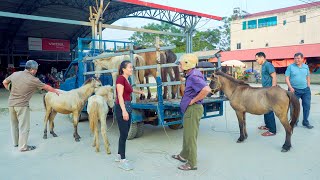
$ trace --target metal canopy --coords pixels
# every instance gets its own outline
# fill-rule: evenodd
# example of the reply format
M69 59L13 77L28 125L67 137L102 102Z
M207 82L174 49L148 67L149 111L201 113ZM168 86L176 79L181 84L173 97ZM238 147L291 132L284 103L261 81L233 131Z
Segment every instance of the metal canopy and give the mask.
M87 26L83 26L67 24L62 24L50 22L40 22L31 20L0 17L0 49L6 49L10 48L15 49L25 49L25 44L27 37L41 37L63 39L67 39L71 41L71 47L74 48L77 42L77 37L86 37L91 33L91 28ZM201 17L212 18L210 19L221 20L221 17L214 16L160 5L152 3L148 3L138 0L112 0L104 15L103 24L110 24L122 18L136 17L153 19L169 23L184 28L191 28L195 26ZM67 19L88 22L89 14L89 6L96 6L96 0L2 0L0 4L0 11L30 15ZM106 5L110 0L104 0Z

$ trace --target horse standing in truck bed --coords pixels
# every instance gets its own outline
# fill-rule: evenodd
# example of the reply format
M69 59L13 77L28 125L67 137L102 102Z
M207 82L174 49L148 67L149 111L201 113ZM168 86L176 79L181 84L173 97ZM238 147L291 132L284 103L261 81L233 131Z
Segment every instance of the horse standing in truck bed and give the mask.
M93 61L95 69L95 71L100 71L104 69L110 70L111 69L116 69L118 70L121 63L122 62L126 60L129 60L130 62L130 56L128 55L120 55L122 56L118 56L103 58L98 58L94 60ZM137 84L144 84L144 78L145 70L137 70L139 71L135 71L135 76L136 78L134 83ZM141 56L134 54L133 59L133 66L136 67L141 66L145 66L145 59ZM116 80L117 75L118 77L118 72L114 72L110 74L112 74L112 78L114 84ZM98 73L94 75L98 78L100 77L100 74ZM141 94L140 99L144 99L145 98L143 94L142 96ZM104 54L104 53L101 54L97 56L98 57ZM139 88L142 90L143 90L143 88Z
M157 56L156 52L151 52L139 53L139 55L143 57L145 61L146 66L150 65L163 64L171 63L175 63L177 57L175 54L172 50L167 50L165 51L160 51L160 62L157 61ZM168 75L169 75L170 81L180 81L180 76L179 69L176 65L176 67L173 67L161 68L161 76L162 82L167 82ZM157 75L157 71L156 67L151 69L146 69L145 72L146 84L150 83L148 78L151 74L156 80ZM178 89L178 85L173 85L172 88L172 93L171 91L172 97L170 98L174 99L176 98ZM164 86L163 98L168 100L168 86ZM151 97L151 92L149 86L148 89L148 94L147 98L150 99ZM135 47L136 50L141 49L145 49L142 47Z

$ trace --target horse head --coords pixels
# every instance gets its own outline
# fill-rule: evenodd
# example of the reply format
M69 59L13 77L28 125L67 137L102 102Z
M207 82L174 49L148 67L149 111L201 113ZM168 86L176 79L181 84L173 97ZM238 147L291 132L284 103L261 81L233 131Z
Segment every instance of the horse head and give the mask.
M98 95L102 96L105 100L110 108L113 108L114 106L114 100L113 96L114 98L113 88L109 85L105 86L103 86L96 89L95 94Z
M102 84L100 80L95 77L93 77L89 78L89 79L85 81L84 85L90 84L91 87L97 88L102 86Z
M212 89L212 93L214 94L219 91L221 90L222 86L222 85L219 77L220 76L215 73L214 73L211 75L209 87Z

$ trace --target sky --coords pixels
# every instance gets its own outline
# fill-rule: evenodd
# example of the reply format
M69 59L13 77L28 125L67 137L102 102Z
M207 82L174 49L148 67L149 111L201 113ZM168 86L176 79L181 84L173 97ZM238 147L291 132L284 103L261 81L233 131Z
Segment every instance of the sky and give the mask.
M196 0L198 1L192 0L143 0L145 1L165 5L179 8L203 13L210 14L223 17L232 15L233 11L233 8L238 7L245 11L249 13L254 13L276 9L297 5L302 4L304 0ZM119 30L107 29L103 31L103 39L115 40L119 40L126 41L134 33L131 31L125 31ZM149 23L158 21L152 21L147 19L137 18L128 18L124 19L121 19L112 24L116 25L132 27L140 27ZM213 20L209 20L205 18L201 19L196 28L197 30L204 31L209 28L211 29L217 26L218 22Z

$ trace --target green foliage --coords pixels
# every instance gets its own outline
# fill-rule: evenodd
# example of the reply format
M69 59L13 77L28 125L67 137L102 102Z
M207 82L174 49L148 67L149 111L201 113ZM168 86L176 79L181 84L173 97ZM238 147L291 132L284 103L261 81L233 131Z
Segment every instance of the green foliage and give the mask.
M205 31L196 31L193 35L193 51L200 51L217 49L221 49L226 50L230 49L230 22L231 18L223 18L223 25L218 27L217 29L208 29ZM136 32L128 39L135 42L140 45L149 47L154 46L156 36L160 36L161 46L175 45L176 47L174 50L175 53L185 52L186 48L186 38L184 37L173 36L152 34L139 32ZM175 33L184 33L183 29L167 23L161 22L160 24L154 23L150 23L142 28L161 31Z

